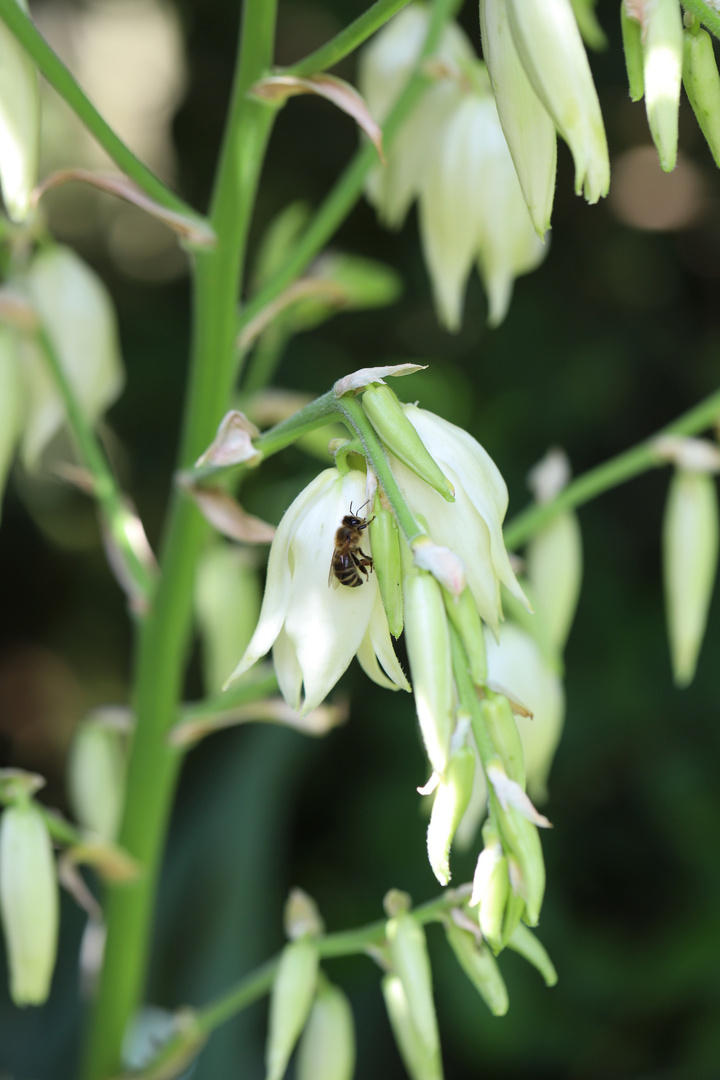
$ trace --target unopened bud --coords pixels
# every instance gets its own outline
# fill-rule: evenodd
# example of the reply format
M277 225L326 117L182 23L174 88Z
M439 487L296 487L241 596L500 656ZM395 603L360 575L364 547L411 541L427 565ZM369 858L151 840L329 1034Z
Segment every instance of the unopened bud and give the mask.
M0 508L7 474L11 464L16 444L22 430L24 418L24 390L21 378L20 361L16 337L12 330L5 326L0 325Z
M48 998L56 956L58 927L58 884L50 837L43 817L38 807L28 800L8 807L3 813L0 822L0 904L10 972L10 993L16 1005L40 1005Z
M547 952L544 947L527 926L519 924L507 942L509 948L521 955L539 971L548 987L554 986L558 980L557 972Z
M287 937L291 940L296 940L304 936L317 937L323 933L325 928L323 920L315 900L303 890L297 887L292 889L286 902L283 914L284 927Z
M451 596L446 592L444 596L446 609L452 623L460 636L465 652L471 677L476 686L483 686L487 680L487 665L484 633L481 619L471 589L467 587L457 596Z
M522 745L513 713L508 699L502 695L493 695L492 699L481 701L481 712L483 723L495 749L502 761L507 777L525 787L525 769Z
M648 120L653 140L657 149L662 169L668 173L674 169L677 160L678 116L683 54L682 14L676 0L653 0L653 3L643 5L642 32L645 99Z
M203 670L206 693L219 692L227 676L247 647L257 624L261 602L261 593L257 574L247 550L235 545L219 542L204 552L199 564L195 590L195 602L202 643Z
M494 957L489 949L475 939L472 933L459 927L450 919L445 922L445 928L447 939L460 965L483 999L493 1015L502 1016L506 1014L509 1004L507 989Z
M0 20L0 184L6 209L12 220L21 222L28 213L31 193L37 178L40 125L40 98L37 72L31 57L4 22ZM29 9L25 0L16 0L18 6L27 14Z
M504 948L518 923L524 910L524 900L511 892L508 869L508 862L497 832L488 821L483 829L484 847L479 856L474 876L470 906L478 906L479 925L483 936L496 955Z
M679 686L687 686L693 679L706 625L708 610L717 570L718 554L718 506L714 480L708 473L677 470L671 480L663 526L663 553L666 608L674 681Z
M317 994L306 1026L299 1044L296 1073L297 1080L352 1080L355 1066L355 1035L352 1011L346 995L337 987L324 981Z
M629 14L625 0L621 0L621 28L630 98L634 102L640 101L644 94L642 31L639 21Z
M582 540L577 516L571 511L559 515L533 538L526 551L527 574L532 588L533 601L537 612L542 620L551 645L559 652L563 650L575 615L582 579Z
M441 778L436 790L427 835L427 846L430 865L440 884L446 886L450 880L449 855L453 837L469 803L472 792L476 758L475 751L465 745L454 752L450 758L444 778Z
M126 764L126 735L111 724L93 720L87 720L80 723L75 730L69 753L68 770L68 791L75 816L82 826L108 840L115 840L118 834L124 803Z
M397 639L403 631L402 571L399 534L394 514L380 505L379 498L376 498L373 517L369 524L370 541L373 554L373 563L390 632Z
M449 632L441 587L429 573L422 571L411 571L405 575L403 585L406 641L418 719L427 754L434 771L444 775L448 760L453 723L452 705L453 699L453 681Z
M508 857L508 871L511 890L525 902L524 922L532 926L537 925L544 894L546 876L541 844L536 826L531 822L514 806L509 805L504 808L497 808L497 824L502 841L503 848Z
M415 428L405 414L395 394L386 384L369 386L362 397L363 407L372 425L385 445L391 452L448 501L454 501L454 488L426 448Z
M424 929L410 913L402 913L387 922L386 931L392 967L399 977L407 999L408 1009L426 1056L430 1058L439 1053L439 1034L432 990L432 976Z
M266 1080L282 1080L291 1055L310 1012L315 992L318 969L318 954L316 945L310 938L301 938L287 945L283 950L270 997L269 1029L265 1055Z
M720 166L720 80L711 37L704 29L694 27L683 32L684 45L682 78L687 95L703 134L707 142L716 164Z
M382 981L382 991L391 1026L400 1055L411 1080L444 1080L439 1049L428 1052L422 1040L411 1012L404 986L399 976L395 974L387 974Z

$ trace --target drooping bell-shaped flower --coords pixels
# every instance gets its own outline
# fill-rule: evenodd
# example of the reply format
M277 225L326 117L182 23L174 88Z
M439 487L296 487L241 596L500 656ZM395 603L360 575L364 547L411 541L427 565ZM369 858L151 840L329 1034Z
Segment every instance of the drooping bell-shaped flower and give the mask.
M462 560L467 581L482 619L497 633L502 615L500 592L501 582L526 607L527 601L511 567L503 539L502 524L508 505L507 489L499 470L482 446L467 432L429 411L407 404L402 408L455 490L455 502L449 503L397 459L391 458L393 471L411 509L426 520L431 538L436 544L448 547Z
M365 473L354 470L342 475L334 467L319 474L296 498L280 522L270 550L265 592L258 625L244 654L228 682L240 676L271 649L281 691L291 708L301 708L304 715L322 702L356 655L369 678L390 689L410 689L392 648L387 621L375 575L371 571L356 588L337 583L331 571L336 535L344 517L364 504L366 479ZM367 529L359 545L367 555L371 555Z
M36 182L39 150L40 118L40 97L37 71L30 56L4 22L0 19L0 185L5 206L13 221L22 221L28 213L31 192ZM27 0L16 0L19 7L27 13Z
M500 122L484 65L477 63L473 68L474 89L465 93L441 133L422 188L419 201L421 237L439 316L448 329L457 330L461 322L465 285L473 264L476 260L488 298L488 323L495 326L502 322L509 306L515 277L536 268L547 250L536 233Z

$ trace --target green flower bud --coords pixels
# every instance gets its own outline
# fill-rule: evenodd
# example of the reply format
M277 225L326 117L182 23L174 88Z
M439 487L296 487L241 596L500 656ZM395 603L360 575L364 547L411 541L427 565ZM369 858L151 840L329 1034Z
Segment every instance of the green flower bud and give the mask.
M508 856L508 873L512 892L521 897L525 904L523 919L530 926L537 926L544 893L546 876L541 844L536 826L531 822L514 806L509 805L498 809L497 822L504 849Z
M506 1014L509 1004L507 989L494 957L491 952L468 931L460 928L450 919L445 922L445 928L447 939L460 965L483 999L493 1015L502 1016Z
M391 1026L400 1054L411 1080L443 1080L442 1064L439 1050L428 1053L412 1016L404 986L398 975L388 974L382 979L382 990Z
M557 516L549 525L535 536L528 546L526 553L527 572L537 613L543 621L550 643L561 653L570 630L576 609L582 580L582 540L577 516L571 511Z
M639 21L628 13L625 0L621 0L621 27L630 97L633 102L640 101L644 94L642 31Z
M411 571L405 575L403 583L405 637L418 719L427 754L434 771L443 776L448 761L453 723L453 679L449 631L441 587L429 572Z
M641 21L643 46L643 65L646 111L653 140L657 149L662 169L668 173L674 169L677 160L678 114L683 55L682 15L677 0L653 0L643 6L643 17Z
M488 821L483 829L484 847L479 856L474 876L470 906L479 905L479 925L483 936L496 955L504 948L519 922L524 910L524 900L511 891L508 870L508 861L503 851L499 836L493 825Z
M29 801L10 806L4 811L0 824L0 904L10 972L10 993L17 1006L42 1004L48 997L56 957L59 907L57 877L51 842L43 816L36 805Z
M468 659L470 674L476 686L483 686L487 680L487 669L485 640L482 623L471 589L467 587L457 597L445 592L444 597L447 612L462 641Z
M454 488L426 448L420 436L405 414L394 392L385 384L369 386L362 397L363 408L372 425L385 445L391 452L448 501L454 501Z
M505 771L510 779L525 787L525 769L522 745L510 704L506 697L499 695L493 695L492 699L481 701L481 713L483 722L495 749L502 761Z
M94 720L86 720L77 725L70 748L68 764L68 790L71 804L77 820L87 829L110 841L117 839L124 804L126 761L125 734L110 723Z
M390 632L395 638L399 637L403 629L402 571L399 533L394 514L381 506L376 498L373 517L369 524L369 532L375 572Z
M426 1057L432 1060L440 1051L439 1035L432 991L432 976L424 929L410 913L401 913L387 922L386 931L392 967L399 977L406 997L408 1010Z
M469 747L463 746L451 755L444 779L440 779L436 791L427 834L427 845L429 862L438 881L444 886L450 881L449 857L450 849L455 832L469 803L472 792L476 758L475 751Z
M238 546L220 542L205 551L199 563L195 589L195 603L202 644L204 683L207 694L219 691L230 671L249 644L258 619L261 603L261 592L257 574L247 551Z
M281 1080L285 1073L291 1054L308 1018L312 1005L317 981L318 965L317 945L310 938L301 938L289 944L284 948L270 996L269 1030L265 1054L266 1080Z
M686 687L693 679L704 632L717 569L718 553L718 506L714 479L707 473L678 469L671 480L663 526L663 554L666 609L673 674L676 685Z
M597 19L595 11L596 0L571 0L574 13L583 39L588 46L598 51L604 50L609 42Z
M299 1044L296 1073L297 1080L352 1080L355 1066L355 1035L352 1011L346 995L339 988L324 981L316 997L306 1026Z
M521 955L539 971L548 987L554 986L558 980L557 972L547 952L544 947L528 927L519 923L507 943L509 948Z
M0 508L7 474L11 464L16 444L21 433L24 419L24 390L21 375L17 341L15 335L8 327L0 325Z
M702 132L708 144L716 164L720 166L720 81L711 37L703 28L694 28L683 32L684 44L682 77L686 92Z
M31 192L36 182L39 148L40 116L40 99L37 71L30 56L4 22L0 21L0 184L6 209L12 220L21 221L27 216ZM16 0L19 7L27 14L28 10L26 0Z

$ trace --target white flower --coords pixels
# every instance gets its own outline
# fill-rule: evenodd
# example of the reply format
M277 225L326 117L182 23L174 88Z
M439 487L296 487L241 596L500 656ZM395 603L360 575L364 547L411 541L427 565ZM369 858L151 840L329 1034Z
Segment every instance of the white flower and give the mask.
M502 615L500 588L502 583L524 606L528 604L512 570L503 540L502 525L508 503L507 488L497 467L484 449L470 434L429 411L410 404L402 407L427 448L455 489L455 502L450 504L406 466L391 457L392 468L411 509L426 519L432 540L453 550L463 561L467 580L482 619L497 633Z
M240 676L271 649L281 691L291 708L300 709L303 688L302 713L306 714L325 698L356 655L366 673L377 683L390 689L410 689L392 648L388 626L375 575L370 573L367 581L357 588L327 584L336 534L344 516L362 506L365 499L366 475L354 470L343 476L334 467L321 473L298 496L283 516L271 547L264 598L257 628L229 682ZM368 531L363 532L362 547L370 555Z

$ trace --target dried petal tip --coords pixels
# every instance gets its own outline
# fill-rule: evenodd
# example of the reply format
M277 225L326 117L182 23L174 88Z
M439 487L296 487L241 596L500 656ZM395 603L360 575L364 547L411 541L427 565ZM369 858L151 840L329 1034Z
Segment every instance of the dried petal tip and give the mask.
M333 387L333 392L336 397L340 397L351 391L356 392L375 383L383 383L385 377L390 376L398 377L414 373L424 369L428 366L407 363L403 364L360 369L336 381Z

